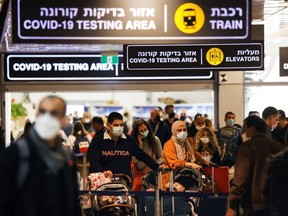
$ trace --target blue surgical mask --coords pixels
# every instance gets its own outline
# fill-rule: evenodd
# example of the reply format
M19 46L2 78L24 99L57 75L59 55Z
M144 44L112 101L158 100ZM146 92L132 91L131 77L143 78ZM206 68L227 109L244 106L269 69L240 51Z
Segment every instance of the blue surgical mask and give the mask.
M209 162L211 161L211 157L209 156L203 156L203 159Z
M234 125L235 121L233 119L229 119L226 121L226 125L229 127L235 126Z
M148 130L144 132L140 132L140 134L144 137L142 138L146 138L148 136L149 132Z

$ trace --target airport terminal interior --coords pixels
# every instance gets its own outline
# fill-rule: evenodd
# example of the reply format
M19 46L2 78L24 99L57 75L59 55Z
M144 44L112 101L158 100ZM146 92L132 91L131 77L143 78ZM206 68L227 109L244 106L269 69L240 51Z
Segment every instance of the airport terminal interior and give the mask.
M167 102L176 104L180 106L189 106L194 108L190 110L192 117L195 112L202 112L203 107L209 107L209 111L204 110L217 126L223 125L223 116L226 111L232 110L240 116L237 120L241 125L243 118L247 115L250 110L256 110L260 112L268 105L273 105L287 111L287 98L286 94L282 94L287 87L288 78L284 76L279 76L279 48L287 45L287 9L288 3L281 0L252 0L252 25L264 25L264 70L251 70L227 71L223 72L219 71L214 71L214 80L188 80L182 79L178 81L168 80L157 81L151 80L147 81L115 82L111 82L107 85L103 82L92 82L82 83L77 86L70 82L46 83L44 89L42 84L38 82L30 82L27 84L24 82L13 83L3 82L3 72L2 75L2 102L6 103L6 110L3 106L1 110L2 116L2 128L8 127L7 134L9 134L9 109L12 100L15 103L22 103L29 108L33 104L37 104L40 96L51 93L56 93L62 95L67 101L71 109L71 114L75 111L72 107L82 106L91 111L93 116L95 111L93 107L98 106L121 106L124 111L131 112L133 117L133 106L158 106L163 107ZM12 43L11 34L11 29L12 21L9 15L3 34L2 53L11 52L21 53L30 52L49 52L54 51L58 52L62 51L73 52L112 52L122 52L123 49L121 44L76 44L18 44ZM221 90L221 86L242 86L240 91L236 90L234 96L219 93ZM241 107L233 105L232 98L240 101ZM29 114L29 118L33 119L33 110ZM225 104L226 109L222 108L221 104ZM4 67L2 59L2 69Z
M57 44L57 40L47 43L40 40L28 40L18 37L19 42L13 42L12 36L16 31L12 30L14 22L10 4L6 13L1 11L1 40L2 44L1 48L0 109L0 124L5 136L5 147L9 146L11 142L11 136L16 137L19 132L23 130L24 125L27 120L34 121L39 101L46 95L55 94L64 98L67 103L66 115L81 118L86 111L92 116L108 116L110 112L115 111L129 114L129 121L130 127L136 118L149 119L151 110L158 107L164 109L167 104L174 104L175 112L179 117L183 111L192 119L198 113L205 115L211 120L216 130L225 125L224 116L226 112L231 111L236 114L236 122L241 126L250 111L256 111L260 113L268 106L272 106L282 110L288 114L288 72L280 75L281 66L288 70L288 58L286 54L286 67L280 61L280 48L288 48L288 0L251 0L251 26L265 28L259 40L263 46L263 66L261 70L245 69L245 63L238 62L238 68L229 70L225 69L201 70L201 67L197 68L196 73L206 72L211 75L204 77L191 77L181 76L183 71L172 71L181 75L166 79L165 71L159 77L146 79L144 73L151 74L151 71L141 68L141 80L130 71L131 77L128 79L81 79L76 79L78 75L72 79L58 78L49 79L49 75L45 75L45 79L30 79L34 75L17 73L22 79L9 74L9 60L6 56L20 55L61 53L77 55L96 55L101 56L101 62L104 56L117 56L117 62L112 64L114 68L123 67L118 61L125 51L125 45L130 44L127 40L121 43L121 41L104 43L86 43L82 41L78 43L61 42ZM5 9L5 0L0 0L2 9ZM17 113L20 106L24 109L23 113ZM222 40L214 40L213 44L222 43ZM259 39L258 33L253 32L252 39L256 34ZM145 43L149 46L149 41Z

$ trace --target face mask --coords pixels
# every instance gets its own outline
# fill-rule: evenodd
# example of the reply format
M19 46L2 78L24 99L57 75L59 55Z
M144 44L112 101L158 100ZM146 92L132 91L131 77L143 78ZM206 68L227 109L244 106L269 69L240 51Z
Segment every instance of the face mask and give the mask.
M198 131L203 128L205 127L205 125L203 126L197 126L195 127Z
M155 121L159 122L160 120L160 116L156 116L155 119Z
M169 114L169 119L171 119L175 117L175 113L174 112Z
M228 119L226 123L226 124L228 127L232 127L234 125L235 121L232 119Z
M149 132L148 130L143 133L140 133L144 139L145 138L148 136Z
M183 141L186 140L187 136L188 136L187 132L181 132L177 134L177 138L179 141Z
M186 116L185 115L181 115L183 116L180 116L180 120L185 121L186 120Z
M205 144L209 143L210 139L207 137L203 137L199 139Z
M247 137L246 133L244 133L240 136L242 137L242 141L243 143L251 139L250 137Z
M59 121L54 117L48 113L45 114L41 115L40 114L37 118L35 123L35 127L34 127L39 136L44 140L48 141L56 137L59 131L61 126Z
M112 133L113 135L117 137L121 136L121 135L123 132L123 127L121 126L117 127L111 127L113 128Z
M211 161L211 160L210 156L203 156L203 159L209 162Z

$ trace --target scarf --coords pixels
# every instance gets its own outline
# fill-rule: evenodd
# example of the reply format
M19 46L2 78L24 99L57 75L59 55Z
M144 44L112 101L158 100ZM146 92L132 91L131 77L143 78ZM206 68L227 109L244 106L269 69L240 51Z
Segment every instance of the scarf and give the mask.
M190 144L186 138L184 141L182 141L178 140L177 135L177 131L180 126L185 126L186 128L185 122L181 120L176 120L172 125L171 129L172 133L172 137L171 138L174 143L176 148L177 158L180 160L184 160L189 159L187 160L193 162L196 160L194 153ZM188 159L187 157L189 154L190 156Z
M40 158L42 158L48 169L51 173L55 175L63 168L64 168L66 161L64 150L63 150L61 142L57 142L55 149L52 150L47 144L44 140L40 139L40 138L34 129L29 131L29 136L33 142L34 146L35 146Z

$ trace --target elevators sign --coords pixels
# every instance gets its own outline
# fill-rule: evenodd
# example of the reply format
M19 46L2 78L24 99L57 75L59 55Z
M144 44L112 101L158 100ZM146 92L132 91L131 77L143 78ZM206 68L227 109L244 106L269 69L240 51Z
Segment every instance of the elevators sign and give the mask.
M280 47L279 51L280 61L280 65L279 63L280 67L279 69L280 73L280 76L288 76L288 47Z
M263 43L254 43L242 43L220 44L178 44L156 45L124 45L124 66L126 71L149 70L195 70L199 69L204 70L264 70L264 62L263 64L264 54Z
M235 1L219 0L208 1L198 0L189 1L183 0L174 1L164 0L98 0L96 1L86 0L13 0L13 16L12 37L13 43L30 43L34 42L41 43L118 43L122 44L157 43L188 43L206 40L250 40L250 22L251 1L247 0L239 0Z

